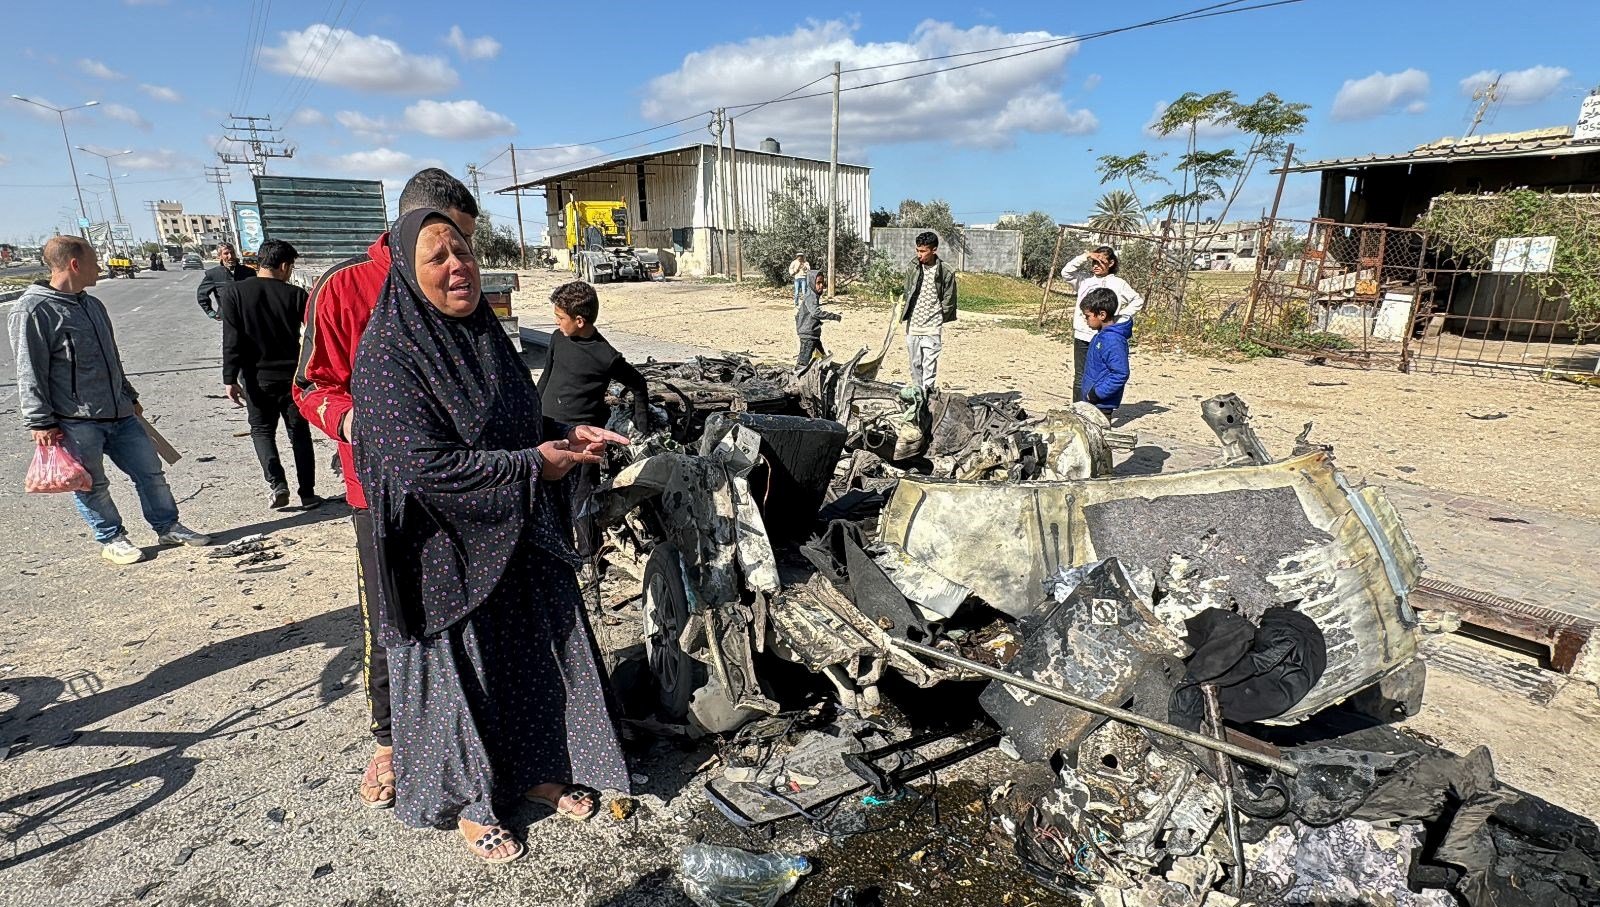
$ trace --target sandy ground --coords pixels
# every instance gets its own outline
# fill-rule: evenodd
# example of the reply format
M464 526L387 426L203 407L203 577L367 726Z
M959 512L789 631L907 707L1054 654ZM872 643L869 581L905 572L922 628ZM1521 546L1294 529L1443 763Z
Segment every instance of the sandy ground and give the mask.
M1219 393L1236 392L1248 401L1263 441L1274 451L1287 451L1307 420L1316 422L1313 440L1332 445L1342 465L1369 479L1420 484L1444 491L1483 496L1575 517L1600 517L1600 471L1593 468L1593 453L1600 444L1600 390L1518 377L1417 374L1312 365L1292 359L1226 360L1134 349L1133 377L1116 421L1141 433L1211 446L1216 440L1199 416L1199 401ZM718 283L678 280L645 284L616 284L603 286L600 327L790 362L796 349L791 301L786 293ZM965 392L1016 390L1040 410L1070 402L1070 345L1018 327L1016 320L964 312L947 330L940 368L941 386ZM844 321L824 325L825 345L841 357L883 343L888 309L841 300L834 306ZM548 320L548 289L570 276L563 272L526 272L517 312L530 324ZM906 377L905 348L894 338L881 376L891 381Z

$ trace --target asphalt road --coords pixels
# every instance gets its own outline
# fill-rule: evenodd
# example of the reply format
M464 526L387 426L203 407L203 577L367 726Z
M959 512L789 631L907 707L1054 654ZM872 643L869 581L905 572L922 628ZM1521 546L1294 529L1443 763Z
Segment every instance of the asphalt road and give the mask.
M186 524L228 541L254 532L269 532L281 559L248 566L194 549L165 549L143 564L119 568L104 561L68 497L21 493L31 443L16 419L15 373L9 345L0 358L0 451L0 596L7 631L0 635L0 826L0 904L140 905L303 904L685 904L661 872L688 839L680 830L703 801L684 791L683 754L670 746L641 757L643 808L627 822L558 823L537 807L525 816L533 856L513 866L490 868L469 858L454 832L408 830L387 813L361 809L353 793L370 749L360 679L352 535L342 503L303 513L270 513L246 431L244 412L220 397L219 329L194 303L200 272L168 271L103 282L95 290L112 314L124 361L151 418L186 458L167 471ZM118 476L112 488L136 544L154 545L129 484ZM331 475L318 475L323 495L343 493ZM318 463L327 464L333 446L322 441Z

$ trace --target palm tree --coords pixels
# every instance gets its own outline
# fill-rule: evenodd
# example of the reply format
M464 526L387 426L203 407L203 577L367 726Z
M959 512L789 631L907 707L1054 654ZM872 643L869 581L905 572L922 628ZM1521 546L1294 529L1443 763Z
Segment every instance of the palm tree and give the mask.
M1131 193L1120 189L1113 189L1106 193L1096 202L1093 215L1088 219L1088 226L1101 233L1125 233L1142 232L1147 226L1141 209Z

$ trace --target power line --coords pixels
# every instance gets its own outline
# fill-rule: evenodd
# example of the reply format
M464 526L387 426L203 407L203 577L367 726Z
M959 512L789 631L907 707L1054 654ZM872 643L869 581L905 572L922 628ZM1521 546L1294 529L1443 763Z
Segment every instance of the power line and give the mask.
M259 58L264 45L273 0L266 0L266 4L262 15L261 26L258 32L255 48L249 58L249 73L240 106L247 105L253 92L256 78L260 71Z
M316 68L303 83L298 96L289 114L284 117L285 122L291 119L305 103L311 91L342 44L345 35L349 34L365 3L365 0L357 0L356 6L352 10L349 18L341 27L336 20L331 27L330 38L332 42L331 47L326 47Z
M300 81L309 73L310 67L307 63L319 42L307 40L307 45L293 72L278 96L271 109L280 113L284 110L284 102L299 86ZM339 0L340 8L339 13L330 18L329 14L332 13L335 0L328 0L321 21L332 23L337 21L338 16L342 14L346 0Z

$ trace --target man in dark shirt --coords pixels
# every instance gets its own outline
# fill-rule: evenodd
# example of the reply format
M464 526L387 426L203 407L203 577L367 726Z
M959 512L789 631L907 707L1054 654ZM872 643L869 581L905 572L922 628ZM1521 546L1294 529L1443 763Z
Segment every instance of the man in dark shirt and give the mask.
M292 399L292 382L299 355L300 336L308 298L306 291L287 282L297 257L295 248L283 240L268 240L261 245L256 277L229 285L220 297L220 316L223 323L223 380L227 396L238 406L247 406L252 441L270 490L269 506L276 509L288 506L289 493L285 471L279 458L275 437L280 418L285 424L293 451L301 505L312 508L322 502L315 492L315 453L308 424Z
M214 303L227 288L236 282L248 279L256 275L254 271L240 263L234 248L231 244L224 242L217 246L218 265L209 269L205 272L197 289L197 301L199 306L206 315L214 320L220 320L220 314Z
M595 327L599 312L599 300L593 287L585 281L573 281L557 287L551 297L558 330L553 332L538 385L544 417L571 425L605 426L611 413L604 399L611 381L621 384L632 393L634 431L638 434L649 433L648 387L644 377L611 346ZM579 517L599 478L598 464L581 467L572 499L578 553L586 558L595 555L597 547L592 517Z

